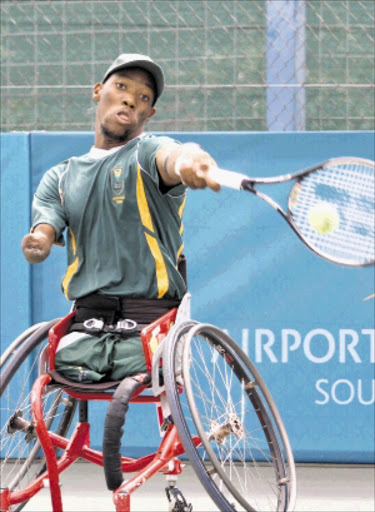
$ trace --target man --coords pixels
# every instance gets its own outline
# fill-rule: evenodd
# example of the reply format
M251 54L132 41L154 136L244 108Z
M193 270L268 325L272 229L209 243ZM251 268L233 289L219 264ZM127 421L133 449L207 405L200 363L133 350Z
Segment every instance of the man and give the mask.
M208 187L216 191L221 187L208 176L208 170L214 163L210 155L194 143L181 144L167 137L157 137L143 133L146 125L156 111L154 106L164 89L163 70L147 56L136 54L122 54L110 66L101 82L95 85L92 96L97 105L95 128L95 143L89 153L80 157L74 157L50 169L44 176L34 196L32 230L23 238L22 247L26 260L37 264L47 258L53 244L64 245L63 232L68 227L68 268L62 282L62 288L67 298L75 301L76 316L70 333L61 340L56 355L56 369L68 378L82 382L95 382L103 380L118 380L145 370L143 352L139 336L142 327L179 303L186 290L186 285L179 268L182 251L182 215L187 187L194 189Z

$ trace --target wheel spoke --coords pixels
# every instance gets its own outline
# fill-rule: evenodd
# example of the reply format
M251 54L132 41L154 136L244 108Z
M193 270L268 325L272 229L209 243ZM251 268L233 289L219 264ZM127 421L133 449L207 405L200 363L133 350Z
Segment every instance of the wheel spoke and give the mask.
M181 440L193 466L206 489L221 510L275 511L282 512L288 511L289 486L294 494L294 467L288 440L275 406L264 383L245 354L227 335L212 326L200 324L187 327L169 341L168 350L182 355L182 374L185 393L177 393L175 384L171 378L166 378L167 396ZM175 362L170 356L164 370L167 375L172 375ZM203 444L197 449L191 440L198 435ZM280 479L286 476L289 480L286 485L279 485Z

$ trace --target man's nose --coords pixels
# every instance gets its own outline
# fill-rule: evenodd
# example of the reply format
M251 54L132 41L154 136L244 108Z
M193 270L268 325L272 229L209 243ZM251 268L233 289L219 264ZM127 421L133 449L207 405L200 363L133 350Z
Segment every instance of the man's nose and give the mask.
M128 107L132 109L136 108L135 107L135 103L133 99L129 96L123 99L123 103Z

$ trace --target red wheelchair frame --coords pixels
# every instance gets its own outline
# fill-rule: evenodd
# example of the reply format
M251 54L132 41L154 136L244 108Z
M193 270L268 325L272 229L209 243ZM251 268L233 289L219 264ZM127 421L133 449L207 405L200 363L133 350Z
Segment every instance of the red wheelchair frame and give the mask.
M11 492L7 489L1 489L1 510L7 512L11 506L30 499L45 486L49 485L53 512L63 512L63 505L60 488L59 475L79 458L103 467L103 453L90 448L90 424L86 421L78 421L72 434L68 439L48 430L43 417L43 391L46 386L53 384L53 376L49 372L39 375L32 388L31 406L35 429L45 456L46 470L23 490ZM132 396L131 403L154 403L157 407L159 424L162 435L160 446L156 452L137 459L122 457L122 472L127 473L136 473L132 478L124 482L117 490L113 491L113 500L117 512L130 512L130 496L141 485L159 471L168 476L179 475L182 471L182 462L177 458L185 452L178 435L176 427L164 417L162 400L167 401L164 393L156 397L150 394L141 394L149 385L142 385ZM176 307L142 330L141 335L148 373L151 372L153 354L160 342L164 339L175 320L177 312ZM73 312L56 324L49 332L49 367L53 374L55 369L54 358L59 341L68 331L75 313ZM113 395L112 391L97 391L94 384L91 389L79 389L80 384L71 382L72 386L59 385L68 395L83 402L94 400L111 400ZM64 450L57 461L55 448ZM192 440L197 447L200 443L200 438Z

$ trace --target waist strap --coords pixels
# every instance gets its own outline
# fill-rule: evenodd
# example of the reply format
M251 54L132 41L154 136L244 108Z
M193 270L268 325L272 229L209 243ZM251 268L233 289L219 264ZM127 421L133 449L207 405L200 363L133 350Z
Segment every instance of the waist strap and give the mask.
M119 335L121 337L127 337L131 336L135 334L139 334L144 327L149 324L139 324L132 320L127 319L123 320L119 320L115 325L109 324L105 324L103 320L95 318L91 318L82 322L76 322L72 324L70 330L75 331L85 332L97 336L101 336L105 333L111 333Z
M76 313L72 330L81 330L87 332L95 333L111 332L125 335L129 335L141 331L143 327L151 323L174 307L178 307L181 301L178 299L139 299L117 296L111 296L95 293L75 300L75 307ZM129 328L132 321L134 323L133 327Z

